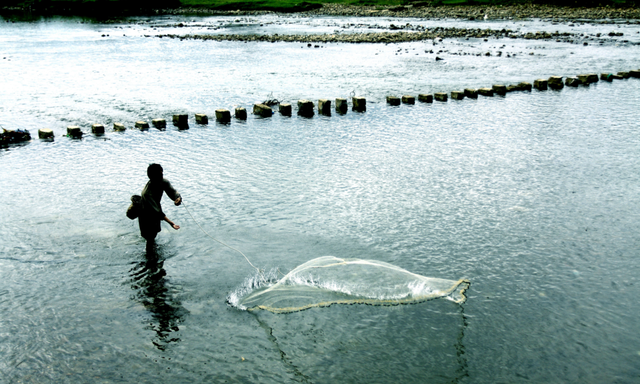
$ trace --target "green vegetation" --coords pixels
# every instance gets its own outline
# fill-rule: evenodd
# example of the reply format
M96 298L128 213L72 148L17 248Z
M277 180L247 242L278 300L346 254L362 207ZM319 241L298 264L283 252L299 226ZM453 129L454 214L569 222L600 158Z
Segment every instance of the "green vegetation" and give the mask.
M3 7L16 7L37 13L50 14L87 14L97 16L104 16L118 14L142 14L156 10L176 8L206 9L217 11L229 11L233 10L252 11L265 10L283 12L298 12L307 11L319 8L324 4L337 4L359 6L375 6L381 9L387 8L392 9L412 5L416 7L428 6L432 7L447 6L478 6L532 4L543 4L561 6L586 7L601 6L636 6L638 0L307 0L303 1L297 0L2 0Z

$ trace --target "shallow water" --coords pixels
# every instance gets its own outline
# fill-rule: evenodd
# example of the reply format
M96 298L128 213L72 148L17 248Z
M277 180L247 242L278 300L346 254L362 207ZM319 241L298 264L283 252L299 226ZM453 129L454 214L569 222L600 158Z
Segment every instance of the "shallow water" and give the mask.
M426 42L395 45L329 44L316 50L299 44L183 41L142 37L120 29L130 25L84 24L76 19L0 24L0 124L6 128L54 129L54 142L37 141L0 150L0 188L5 199L0 230L0 382L90 382L443 382L636 382L640 376L640 329L636 307L639 232L640 142L638 135L640 80L630 79L559 91L513 93L503 97L390 107L383 102L386 95L416 94L523 81L557 75L637 69L639 50L627 45L580 46L563 43L507 40ZM208 233L245 253L259 268L287 271L318 256L331 255L384 261L424 276L472 281L463 306L446 300L391 307L337 305L283 315L238 310L225 301L256 273L240 254L207 238L185 210L163 199L165 212L183 228L176 232L165 226L158 237L157 262L148 257L136 224L124 216L129 197L143 188L147 164L159 161L193 215ZM368 112L333 116L253 118L224 125L213 122L214 109L250 105L271 96L293 104L299 99L346 97L353 91L367 98ZM205 127L192 122L189 130L110 132L73 141L62 136L67 125L79 125L88 133L90 124L124 122L130 129L135 121L170 117L174 113L208 113L212 121ZM447 55L440 63L424 50L437 48L472 53L498 49L505 44L517 57Z

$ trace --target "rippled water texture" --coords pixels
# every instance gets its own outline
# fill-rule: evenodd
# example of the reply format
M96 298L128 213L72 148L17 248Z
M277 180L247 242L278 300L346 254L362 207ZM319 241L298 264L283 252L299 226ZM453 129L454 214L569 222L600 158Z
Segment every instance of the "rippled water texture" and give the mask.
M417 94L524 81L550 76L638 69L640 52L635 46L613 43L600 46L514 40L422 42L397 45L328 44L316 49L300 44L184 41L141 37L154 31L138 24L92 24L73 19L23 23L0 22L0 124L6 128L54 129L54 142L37 141L0 150L0 189L3 198L0 249L0 382L48 383L309 382L538 383L593 382L635 383L640 377L640 326L637 320L640 180L640 80L630 79L556 91L511 93L504 97L387 107L385 95ZM166 176L183 195L190 211L208 233L245 253L258 268L285 273L314 258L327 255L384 261L425 277L471 280L465 304L439 299L413 305L392 306L336 305L287 314L242 311L225 303L228 297L252 281L256 272L238 253L206 237L183 207L175 207L164 197L164 212L183 228L176 232L164 225L156 250L147 253L136 224L124 216L131 195L142 190L150 162L162 163ZM332 116L255 118L223 125L213 122L214 109L250 105L271 96L293 104L299 99L347 97L352 91L368 99L368 112ZM190 130L109 131L103 136L89 135L90 124L124 122L130 129L135 121L169 117L176 112L190 114ZM473 53L501 49L517 57L447 55L436 63L431 49ZM63 137L67 125L80 125L87 134L81 141ZM195 125L193 114L208 113L209 125ZM638 26L622 26L629 35L637 33ZM544 22L520 22L534 29Z

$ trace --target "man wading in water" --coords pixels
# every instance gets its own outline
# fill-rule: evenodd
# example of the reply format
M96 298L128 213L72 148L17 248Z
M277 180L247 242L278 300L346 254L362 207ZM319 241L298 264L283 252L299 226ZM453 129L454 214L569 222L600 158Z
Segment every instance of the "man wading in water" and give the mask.
M161 221L163 220L170 224L177 231L180 227L173 222L163 213L160 202L163 194L165 191L169 198L173 200L176 206L180 205L182 201L180 194L173 188L168 180L163 178L163 169L160 164L150 164L147 170L147 174L150 180L143 189L141 194L142 200L142 210L138 219L142 237L146 239L148 247L154 244L157 233L161 231Z

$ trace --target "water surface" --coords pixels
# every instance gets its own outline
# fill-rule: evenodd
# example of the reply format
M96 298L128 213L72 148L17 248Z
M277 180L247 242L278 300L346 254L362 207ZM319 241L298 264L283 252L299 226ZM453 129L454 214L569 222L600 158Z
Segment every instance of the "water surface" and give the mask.
M297 44L184 41L143 37L118 28L125 25L82 24L79 20L52 20L40 22L0 24L0 124L6 128L54 129L54 142L36 140L0 151L0 187L5 201L0 228L0 381L33 383L132 382L466 382L637 382L640 375L636 271L639 240L640 141L638 137L640 81L631 79L551 92L512 93L504 97L387 107L384 96L444 91L577 73L628 70L638 67L638 49L624 45L583 46L561 43L508 40L446 41L434 48L474 53L508 48L516 57L450 55L436 63L431 41L396 45L332 44L316 49ZM183 228L176 232L164 225L155 251L148 253L135 223L124 216L129 197L143 188L150 162L160 162L192 214L209 234L243 251L260 269L288 271L315 257L331 255L384 261L421 275L449 279L467 278L473 283L463 306L446 300L392 307L336 305L283 315L238 310L225 301L256 273L238 253L207 238L185 210L163 199L165 212ZM72 140L62 136L67 125L79 125L88 133L90 124L124 122L130 129L135 121L170 117L175 113L212 113L216 109L250 105L271 96L289 102L349 96L351 92L367 97L368 112L307 118L275 116L201 126L192 121L189 130L133 130Z

